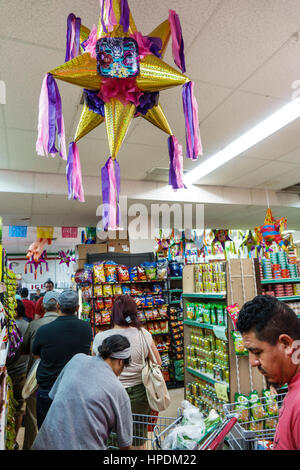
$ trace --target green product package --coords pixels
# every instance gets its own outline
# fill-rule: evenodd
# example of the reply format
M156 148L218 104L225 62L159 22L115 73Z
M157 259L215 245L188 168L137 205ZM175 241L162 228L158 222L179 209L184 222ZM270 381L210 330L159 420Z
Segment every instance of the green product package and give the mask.
M216 307L213 303L210 307L211 324L214 325L218 324L217 323L216 308Z
M203 319L205 324L210 324L211 322L211 314L210 307L209 305L205 305L204 308L203 315Z
M264 398L265 409L268 415L268 416L275 417L273 416L278 416L278 405L275 397L273 396L272 395L270 390L266 389L264 390L263 390L262 394Z
M204 313L204 308L202 304L194 304L195 318L197 322L202 323L204 322L204 318L203 311Z
M251 411L251 415L254 420L261 420L267 417L267 414L265 410L263 405L260 400L257 391L254 391L250 393L249 398L249 403Z
M243 394L236 393L235 396L235 411L239 414L238 421L241 423L245 423L249 421L249 401L247 396Z
M186 315L188 320L193 320L195 319L195 315L194 304L192 303L187 303L186 306Z
M240 332L235 330L232 330L231 333L234 344L234 346L235 354L238 356L244 356L248 355L248 351L247 350L244 346L242 336Z
M223 307L222 305L218 305L217 308L217 323L219 326L223 326L225 325L224 314Z

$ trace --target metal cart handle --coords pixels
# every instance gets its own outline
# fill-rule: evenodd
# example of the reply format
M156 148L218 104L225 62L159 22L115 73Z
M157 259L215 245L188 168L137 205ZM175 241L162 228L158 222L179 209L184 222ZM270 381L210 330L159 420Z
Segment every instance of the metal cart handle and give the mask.
M237 421L237 417L235 416L233 416L220 433L213 441L206 450L216 450L219 445L223 442L226 436L229 432L235 425Z

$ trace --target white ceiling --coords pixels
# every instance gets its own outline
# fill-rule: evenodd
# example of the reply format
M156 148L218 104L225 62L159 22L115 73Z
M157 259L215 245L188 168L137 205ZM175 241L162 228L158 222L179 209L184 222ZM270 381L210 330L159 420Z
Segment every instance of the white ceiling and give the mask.
M300 40L296 33L300 28L300 0L171 0L128 0L138 29L146 35L168 16L168 8L175 9L180 16L185 45L187 75L195 81L195 92L199 107L200 128L204 151L204 160L290 100L293 92L292 83L300 78ZM5 80L7 92L7 105L0 105L0 169L65 174L65 163L59 157L47 159L36 155L35 148L39 96L42 80L46 72L64 62L66 25L67 16L71 11L82 18L82 23L91 28L99 16L99 0L9 0L0 0L0 80ZM254 188L266 188L277 191L300 181L300 119L202 179L201 184L206 185ZM47 220L57 226L80 219L83 227L93 215L100 200L88 197L86 204L78 204L58 196L22 195L11 193L9 197L2 193L0 197L0 213L13 220L30 213L30 225L43 224ZM168 168L167 135L140 118L132 123L118 158L123 179L143 180L154 167ZM105 126L100 126L79 142L79 147L84 185L86 177L100 175L100 169L109 155ZM72 140L81 110L80 102L81 88L58 81L62 98L67 140ZM185 147L185 136L180 87L160 93L160 101L174 133ZM222 214L228 213L223 223L229 228L233 220L239 227L251 221L245 217L245 206L238 207L218 210L217 205L210 205L211 219L223 222ZM192 169L196 163L184 158L184 169ZM173 65L170 43L165 61Z

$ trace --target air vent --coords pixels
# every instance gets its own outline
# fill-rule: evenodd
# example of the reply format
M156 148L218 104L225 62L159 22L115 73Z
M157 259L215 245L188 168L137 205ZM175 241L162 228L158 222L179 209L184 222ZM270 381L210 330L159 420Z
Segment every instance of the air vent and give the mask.
M145 177L144 180L151 181L159 181L168 182L169 180L169 168L163 168L155 167L157 168L152 168L151 170L147 172ZM189 171L184 169L183 174L185 174Z

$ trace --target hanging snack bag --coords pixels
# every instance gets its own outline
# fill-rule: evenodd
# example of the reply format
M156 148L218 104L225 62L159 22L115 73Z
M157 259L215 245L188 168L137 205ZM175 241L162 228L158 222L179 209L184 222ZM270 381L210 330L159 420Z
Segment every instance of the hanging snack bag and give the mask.
M92 286L83 286L82 289L82 297L83 301L88 302L92 297L93 296L92 291Z
M167 318L168 314L167 310L167 306L162 306L164 307L160 307L159 310L159 317L163 319L166 318Z
M100 284L105 282L106 280L105 274L104 267L103 263L97 263L93 265L94 281L95 284Z
M156 262L158 263L157 264L156 268L157 272L157 279L160 280L165 280L167 279L168 269L168 261L166 260L160 260Z
M233 330L234 331L231 331L232 338L234 343L234 347L235 353L237 356L244 356L248 355L248 352L244 345L241 333L237 331Z
M110 298L106 298L105 297L104 302L105 309L109 310L112 309L113 303L113 299L109 297Z
M94 295L97 297L99 297L103 295L103 292L102 285L95 285L94 288Z
M129 272L127 266L123 265L118 265L117 267L117 271L118 281L121 282L129 282L130 280Z
M161 323L160 321L160 326L162 334L163 333L167 333L169 332L168 323L167 321L162 321Z
M91 310L91 305L89 303L85 302L83 302L82 307L82 313L86 315L90 315L89 314Z
M135 282L139 280L138 275L138 271L136 265L135 267L129 268L129 274L130 280L131 282Z
M211 305L210 310L210 322L212 325L216 325L217 323L216 307L215 305Z
M156 279L156 263L154 263L146 262L142 265L145 271L146 276L148 281L152 281Z
M234 325L235 330L236 329L236 325L238 317L239 312L239 308L237 303L234 304L226 307L226 308L231 318Z
M138 280L141 281L147 281L147 278L144 267L141 265L136 267L137 269Z
M217 305L216 311L217 313L217 324L220 326L224 326L225 324L224 315L223 306L221 305Z
M194 305L193 303L187 303L186 305L186 309L187 319L192 320L196 319L195 318Z
M278 404L275 397L272 394L270 390L263 390L262 394L263 394L265 406L266 411L269 416L278 416Z
M155 333L155 331L154 324L151 322L150 321L147 325L148 330L151 334Z
M106 282L117 282L117 265L115 262L111 261L107 261L104 265L104 269L106 280Z
M261 420L267 417L267 414L265 410L263 405L260 400L257 391L254 391L250 393L249 398L249 404L251 411L251 416L252 416L254 420Z
M242 394L235 393L235 411L239 414L238 421L238 422L243 423L245 423L249 421L249 402L248 397Z
M141 294L141 290L139 288L136 284L132 284L130 287L131 295L139 295Z
M103 311L101 315L102 317L102 324L107 324L111 322L111 315L109 311Z
M109 284L104 284L102 287L103 293L103 297L109 297L113 296L113 288L112 288L113 286Z
M97 299L95 302L95 309L98 311L102 310L103 308L104 310L104 300L102 299Z
M142 311L138 311L137 316L138 320L142 323L145 323L146 321L146 317L144 311L140 310Z
M203 317L204 323L209 324L211 323L211 312L210 305L204 305Z
M204 323L204 316L203 314L204 308L202 304L194 304L195 308L195 320L200 323Z
M122 286L122 291L123 295L131 295L131 290L129 286L123 285Z
M154 283L152 287L153 287L153 292L154 294L158 294L162 293L162 286L160 284Z
M113 285L113 292L114 296L117 296L122 295L122 286L120 284L117 284Z

